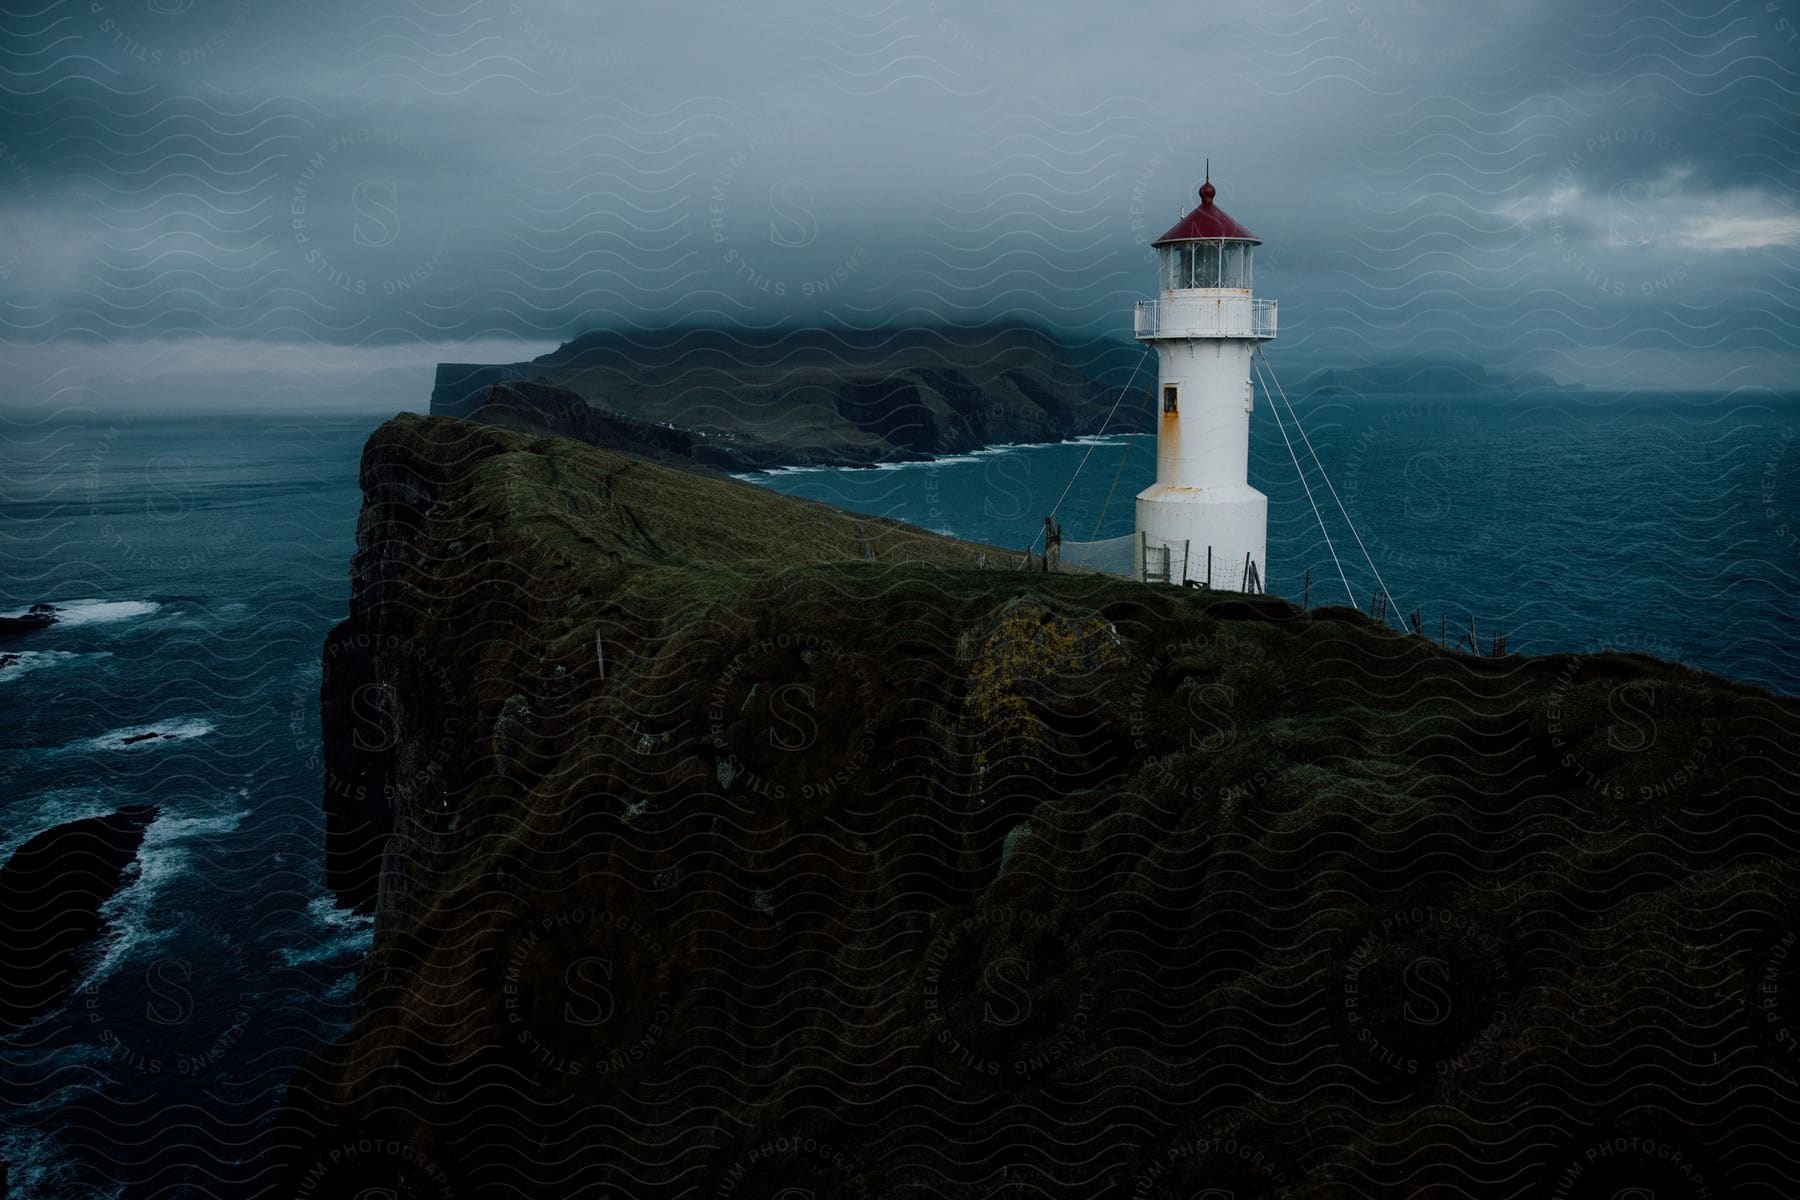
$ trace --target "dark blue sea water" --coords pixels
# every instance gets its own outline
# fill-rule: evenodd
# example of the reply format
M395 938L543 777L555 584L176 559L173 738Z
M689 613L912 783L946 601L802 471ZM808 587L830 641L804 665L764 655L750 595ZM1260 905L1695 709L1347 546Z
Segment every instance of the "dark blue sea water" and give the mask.
M69 607L74 619L0 647L25 657L0 673L0 854L52 824L142 801L160 805L135 878L109 909L113 929L84 966L81 989L64 1007L0 1043L0 1147L19 1197L241 1195L253 1190L257 1141L299 1056L346 1025L366 924L334 907L323 885L317 696L321 639L346 610L360 447L376 418L124 417L13 428L0 451L1 612L46 599ZM1513 650L1641 648L1789 692L1800 690L1800 406L1779 399L1709 397L1300 401L1298 407L1343 505L1401 610L1422 609L1426 626L1508 633ZM1093 442L1014 448L894 469L788 472L759 477L765 485L1022 551L1082 461L1087 463L1059 514L1069 539L1130 532L1133 496L1154 473L1149 439L1114 436ZM1313 603L1345 602L1345 588L1267 409L1254 418L1251 480L1271 496L1270 589L1300 600L1309 567ZM1309 476L1355 600L1366 609L1376 583L1316 469ZM119 736L149 729L176 736L118 749Z
M346 610L360 447L374 419L121 418L9 429L0 458L4 612L44 599L68 607L63 624L0 645L23 658L0 673L0 855L48 826L142 801L160 806L133 879L108 908L112 931L84 967L79 991L59 1010L0 1042L0 1147L17 1197L251 1195L256 1144L299 1054L339 1031L349 1019L353 971L369 936L366 923L334 907L322 883L318 698L321 637ZM120 733L152 730L176 735L119 749Z
M1252 420L1250 482L1270 496L1267 589L1297 601L1324 603L1371 605L1380 575L1399 615L1420 611L1424 631L1456 640L1473 622L1484 650L1502 632L1511 651L1637 649L1787 692L1800 691L1800 398L1760 394L1628 396L1545 393L1522 397L1294 398L1318 465L1291 426L1287 433L1305 470L1312 501L1263 397ZM1043 518L1074 479L1058 515L1066 540L1130 534L1136 493L1155 478L1154 437L1110 434L1099 443L1022 447L868 470L795 470L748 477L772 488L1022 551L1041 534Z

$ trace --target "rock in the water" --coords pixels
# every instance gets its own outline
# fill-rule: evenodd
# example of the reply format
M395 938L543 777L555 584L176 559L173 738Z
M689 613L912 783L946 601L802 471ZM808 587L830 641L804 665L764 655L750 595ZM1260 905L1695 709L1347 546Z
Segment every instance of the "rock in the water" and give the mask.
M133 805L108 815L70 822L39 833L20 847L0 870L0 1031L15 1030L48 1010L66 994L72 982L76 954L101 928L100 907L119 889L125 868L135 859L146 830L159 811L153 806Z
M21 634L49 627L57 622L56 609L52 604L33 604L25 614L12 617L0 617L0 637Z

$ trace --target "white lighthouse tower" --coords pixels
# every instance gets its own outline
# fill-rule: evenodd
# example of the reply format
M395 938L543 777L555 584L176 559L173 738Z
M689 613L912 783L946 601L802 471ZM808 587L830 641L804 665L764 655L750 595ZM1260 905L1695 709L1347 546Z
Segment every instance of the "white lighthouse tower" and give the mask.
M1216 189L1208 177L1198 193L1202 203L1154 243L1160 278L1160 298L1136 304L1135 338L1155 347L1160 361L1156 405L1159 415L1156 482L1137 496L1138 578L1180 584L1190 580L1226 590L1261 590L1266 574L1267 497L1247 482L1249 424L1252 405L1251 358L1259 343L1276 337L1276 303L1253 297L1253 253L1260 240L1215 204Z

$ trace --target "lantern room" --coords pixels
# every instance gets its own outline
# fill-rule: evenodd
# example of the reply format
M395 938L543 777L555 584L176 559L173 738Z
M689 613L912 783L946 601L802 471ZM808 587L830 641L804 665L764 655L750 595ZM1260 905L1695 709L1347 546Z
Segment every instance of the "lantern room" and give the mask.
M1214 203L1217 191L1208 178L1199 191L1201 205L1188 213L1177 225L1152 244L1158 256L1160 285L1163 292L1205 289L1221 289L1246 292L1253 290L1254 247L1261 241Z
M1256 243L1235 240L1209 239L1168 244L1157 247L1161 288L1164 292L1201 289L1226 289L1247 292L1253 290L1253 248Z

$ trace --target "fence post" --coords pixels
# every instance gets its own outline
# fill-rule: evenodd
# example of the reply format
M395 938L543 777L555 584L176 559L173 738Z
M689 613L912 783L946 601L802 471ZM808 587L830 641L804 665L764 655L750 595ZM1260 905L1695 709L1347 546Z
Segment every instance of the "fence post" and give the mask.
M1213 555L1210 543L1207 549L1207 568L1206 589L1210 591L1212 579L1212 563Z
M1188 563L1191 543L1189 539L1184 539L1183 567L1181 575L1181 586L1185 587L1188 579Z
M1303 590L1303 608L1309 610L1310 608L1310 566L1305 571L1305 580Z
M1240 589L1241 592L1248 592L1250 564L1250 555L1247 551L1246 553Z

